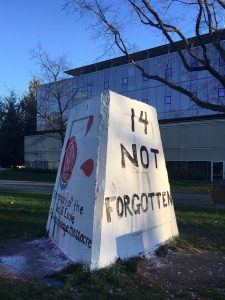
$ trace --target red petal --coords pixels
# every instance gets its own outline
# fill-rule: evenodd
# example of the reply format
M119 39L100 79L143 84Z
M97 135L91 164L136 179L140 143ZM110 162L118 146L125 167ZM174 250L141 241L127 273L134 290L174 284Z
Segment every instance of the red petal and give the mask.
M85 137L91 128L94 120L94 116L92 115L90 116L89 117L89 118L86 129L85 135Z
M91 176L92 173L94 168L94 163L92 159L89 159L83 163L80 168L81 170L82 168L82 170L87 177Z

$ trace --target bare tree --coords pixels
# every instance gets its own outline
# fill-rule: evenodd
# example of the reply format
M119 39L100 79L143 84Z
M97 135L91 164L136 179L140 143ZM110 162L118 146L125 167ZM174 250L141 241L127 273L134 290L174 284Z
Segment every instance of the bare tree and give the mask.
M78 81L74 82L73 80L73 85L69 84L66 79L64 71L69 69L70 66L66 55L62 55L55 58L51 58L47 52L39 45L36 49L31 50L31 54L32 58L36 63L39 67L41 72L39 82L43 84L38 88L37 114L39 119L38 122L43 124L42 129L48 130L59 133L62 144L63 144L65 131L68 118L69 110L73 107L75 103L78 99L78 95L81 87Z
M221 101L208 101L200 97L180 84L174 83L170 79L154 74L151 70L146 71L130 52L129 47L124 36L124 28L128 27L131 22L120 18L118 7L130 14L140 24L152 30L148 30L149 39L157 32L161 34L169 43L171 51L176 51L185 69L189 72L207 72L218 82L221 87L225 88L225 76L219 69L212 60L212 48L207 46L208 40L221 59L225 62L225 50L221 41L225 36L223 21L223 17L225 10L225 1L221 0L138 0L118 0L109 5L109 1L99 0L65 0L65 8L80 15L96 21L91 25L99 37L103 37L108 42L108 48L115 46L127 57L127 61L133 64L142 74L146 78L157 81L189 97L191 101L200 107L219 112L225 112L225 104ZM184 25L179 17L182 11L184 15L182 19L186 20L185 15L191 13L191 25L195 38L188 38L188 34L182 29ZM89 18L91 14L92 18Z

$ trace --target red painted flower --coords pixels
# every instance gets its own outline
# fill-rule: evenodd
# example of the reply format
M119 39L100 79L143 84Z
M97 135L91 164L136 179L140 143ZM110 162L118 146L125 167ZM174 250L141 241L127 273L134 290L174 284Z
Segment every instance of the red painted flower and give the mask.
M72 174L73 169L76 161L77 155L77 144L74 136L68 139L66 147L61 170L61 181L63 185L66 185Z
M83 163L80 168L82 171L83 169L84 174L88 177L90 177L93 171L94 167L94 163L92 159L89 159Z

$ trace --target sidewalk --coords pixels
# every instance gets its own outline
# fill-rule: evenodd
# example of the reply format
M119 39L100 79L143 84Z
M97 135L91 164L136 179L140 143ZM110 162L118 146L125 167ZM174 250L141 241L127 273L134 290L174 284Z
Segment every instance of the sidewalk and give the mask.
M182 192L178 191L180 192L172 192L175 207L180 204L185 205L202 207L220 209L225 209L225 204L223 205L217 205L212 203L212 201L210 193L204 192ZM0 190L2 189L15 190L35 192L42 192L53 193L54 183L39 182L33 181L26 181L6 180L0 180Z
M0 191L1 189L14 190L24 191L35 192L41 192L52 193L52 191L53 193L54 183L41 182L31 181L26 181L8 180L0 180Z
M225 204L217 204L217 205L212 202L211 194L206 192L188 192L184 191L186 192L172 192L173 197L174 201L174 205L179 204L185 205L202 207L220 209L225 209Z

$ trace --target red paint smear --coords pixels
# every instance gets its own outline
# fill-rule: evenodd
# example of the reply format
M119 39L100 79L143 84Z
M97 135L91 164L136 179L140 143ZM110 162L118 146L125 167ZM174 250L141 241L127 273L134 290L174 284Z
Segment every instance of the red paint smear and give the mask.
M62 182L65 184L67 184L67 183L70 178L72 174L73 169L76 161L77 155L77 144L74 136L68 139L66 147L60 174Z
M91 176L92 173L94 168L94 163L92 159L89 159L83 163L80 168L81 169L82 169L84 173L87 177Z
M89 115L89 119L87 124L85 136L87 135L87 134L91 128L94 120L94 116L92 114L90 117Z

